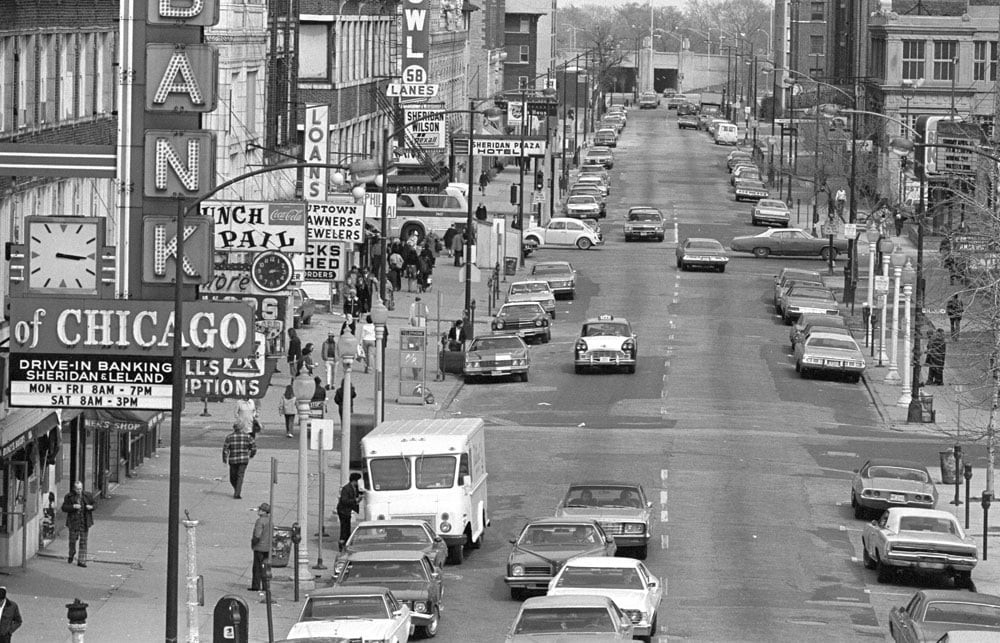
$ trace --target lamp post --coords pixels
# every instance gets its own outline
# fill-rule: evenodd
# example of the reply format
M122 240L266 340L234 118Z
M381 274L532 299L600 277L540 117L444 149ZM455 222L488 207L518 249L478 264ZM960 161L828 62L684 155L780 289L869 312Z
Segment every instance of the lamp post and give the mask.
M902 369L901 394L896 406L903 407L908 407L911 400L911 388L912 366L909 359L911 348L911 297L916 273L908 257L902 271L903 292L904 304L904 331L902 357L901 363Z
M870 316L873 311L874 295L875 260L878 242L880 236L879 231L873 220L870 220L865 231L869 254L868 273L867 294L866 306ZM873 325L866 319L866 330L865 334L866 344L871 349L874 345L874 338Z
M310 403L315 387L314 380L302 371L292 382L293 390L297 403L296 409L299 428L298 453L297 508L296 518L302 534L307 534L308 503L308 432L310 420ZM315 585L309 563L307 537L302 537L298 544L298 567L299 589L313 589Z
M525 138L528 120L527 97L526 87L520 91L521 101L521 121L519 155L519 180L518 203L518 213L517 217L519 232L519 265L523 268L525 264L524 247L524 170L525 158L524 154Z
M890 257L890 262L893 269L894 282L893 291L893 319L892 323L889 366L885 379L886 383L898 383L901 379L897 368L898 354L899 310L902 269L906 258L900 246L897 243Z
M341 421L342 425L341 438L341 487L349 484L350 466L351 438L352 386L351 380L352 368L358 345L358 341L348 328L344 334L340 336L337 343L338 351L342 358L344 373L342 388Z
M388 315L388 310L382 301L378 299L372 307L371 314L372 321L375 325L376 337L376 351L374 405L374 425L378 426L384 419L384 381L383 372L384 346L386 335Z
M881 312L880 317L878 366L882 366L888 358L885 350L886 336L886 328L888 293L880 295ZM882 275L885 281L889 279L890 256L890 252L883 252L882 259ZM880 243L880 249L885 242L884 238Z

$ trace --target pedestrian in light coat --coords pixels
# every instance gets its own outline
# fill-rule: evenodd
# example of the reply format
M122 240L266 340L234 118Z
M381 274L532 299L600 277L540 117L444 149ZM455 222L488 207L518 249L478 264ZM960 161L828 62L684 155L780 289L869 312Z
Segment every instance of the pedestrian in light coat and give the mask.
M66 525L69 530L69 543L68 562L72 563L77 554L77 542L79 545L78 566L86 568L88 535L90 529L93 525L93 511L96 504L93 495L83 490L83 485L81 481L76 481L72 491L65 496L61 508L63 512L67 514Z

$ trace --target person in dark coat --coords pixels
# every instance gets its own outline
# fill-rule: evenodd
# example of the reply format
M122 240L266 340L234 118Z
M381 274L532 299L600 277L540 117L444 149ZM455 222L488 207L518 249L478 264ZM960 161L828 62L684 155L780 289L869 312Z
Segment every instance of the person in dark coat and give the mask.
M958 293L954 293L948 301L946 305L946 312L949 319L951 339L958 342L961 322L964 312L964 304Z
M943 369L945 364L946 354L946 341L943 329L938 329L929 340L925 362L929 368L927 385L943 385Z
M7 597L7 588L0 586L0 643L11 643L12 635L19 629L22 624L22 620L18 605L12 600Z
M75 481L73 490L65 496L61 508L63 512L67 514L66 525L69 529L69 543L68 562L72 563L77 554L77 542L79 542L78 566L86 568L88 533L94 522L92 513L96 503L91 493L83 491L83 485L81 481Z
M404 244L402 251L402 255L404 263L404 274L407 280L407 291L412 292L412 282L417 279L418 275L419 256L415 247L409 244Z
M352 318L357 318L361 313L361 305L356 288L351 288L348 292L348 294L343 303L343 314Z
M253 553L252 574L252 581L248 591L265 591L267 586L267 564L271 549L271 538L272 532L270 514L270 505L265 502L258 507L258 516L253 528L251 543L251 548Z
M479 185L481 193L485 193L485 190L489 183L489 175L484 169L479 176Z
M352 472L349 477L349 482L342 487L336 509L340 523L339 550L343 551L346 541L350 538L352 513L360 513L360 502L365 492L359 488L359 482L362 477L360 473Z
M288 336L287 359L290 377L294 378L298 375L301 369L302 361L302 344L294 329L289 328L287 332Z
M482 221L486 221L488 217L488 211L484 203L479 203L479 204L475 212L476 219Z
M467 340L467 336L463 320L460 319L455 321L452 327L446 334L446 343L448 351L463 351Z
M445 232L442 239L445 248L450 256L452 251L451 248L452 241L457 232L454 222Z
M338 417L343 417L344 391L344 380L342 379L340 385L336 391L334 397L334 401L338 408ZM353 412L353 401L357 396L356 390L352 382L351 389L351 398L349 410Z

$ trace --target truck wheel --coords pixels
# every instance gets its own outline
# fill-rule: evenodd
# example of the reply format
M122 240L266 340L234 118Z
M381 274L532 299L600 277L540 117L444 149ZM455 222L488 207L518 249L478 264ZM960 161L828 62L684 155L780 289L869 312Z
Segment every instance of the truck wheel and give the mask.
M460 544L456 545L448 545L448 561L450 564L459 565L463 563L464 559L464 544Z

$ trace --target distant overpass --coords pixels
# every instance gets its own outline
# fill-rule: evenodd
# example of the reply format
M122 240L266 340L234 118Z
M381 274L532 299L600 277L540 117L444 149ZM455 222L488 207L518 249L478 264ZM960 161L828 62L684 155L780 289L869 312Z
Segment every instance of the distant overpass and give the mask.
M651 88L658 93L662 93L665 89L672 88L681 93L713 88L720 91L727 79L727 55L696 53L686 50L675 52L653 52L652 78L649 73L650 67L649 63L650 53L648 49L639 51L639 71L641 76L638 80L638 91L645 91ZM623 92L633 92L636 86L636 75L635 52L625 57L619 66L619 73L615 74L612 91ZM568 53L565 58L573 58Z

